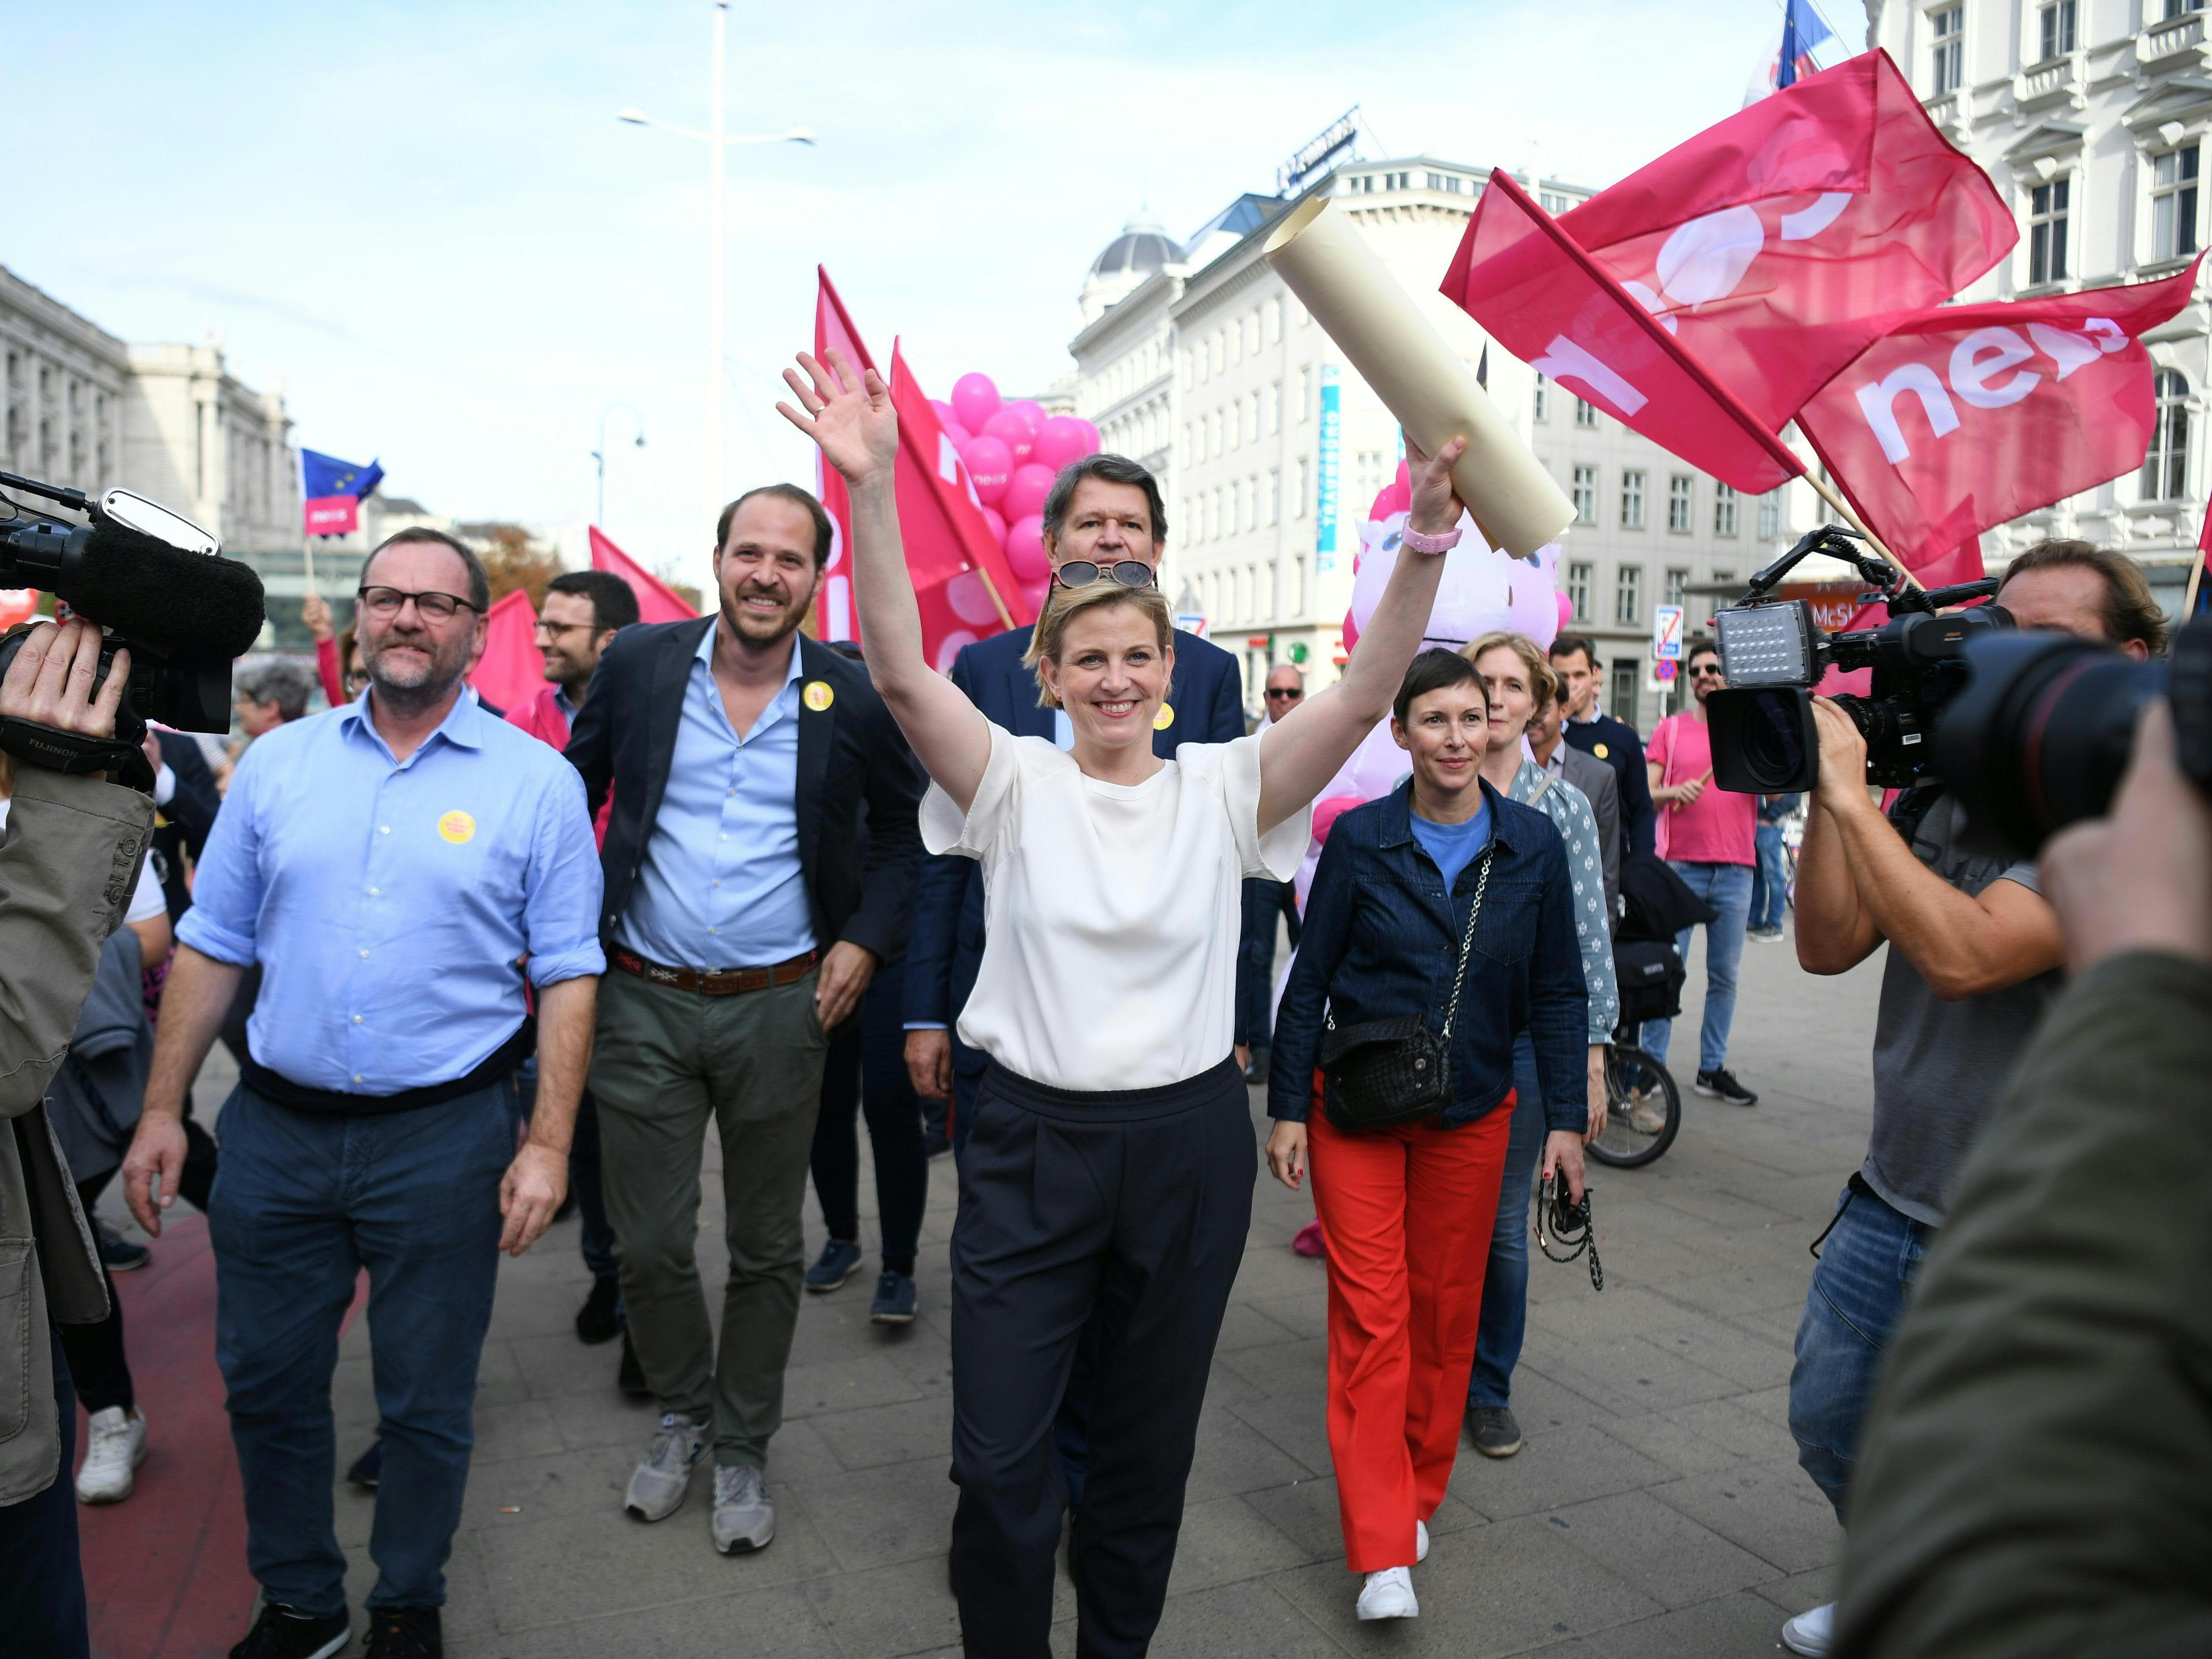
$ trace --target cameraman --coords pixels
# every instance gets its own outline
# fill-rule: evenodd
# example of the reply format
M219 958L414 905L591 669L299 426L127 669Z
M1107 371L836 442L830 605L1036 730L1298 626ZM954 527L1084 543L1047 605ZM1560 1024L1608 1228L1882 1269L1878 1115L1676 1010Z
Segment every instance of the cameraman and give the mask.
M1872 1057L1874 1115L1869 1155L1847 1184L1825 1239L1796 1337L1789 1418L1802 1464L1844 1520L1855 1453L1893 1327L1944 1212L1953 1179L1993 1103L1997 1088L2058 990L2063 941L2033 866L1965 851L1957 802L1934 787L1907 791L1885 817L1867 792L1867 744L1842 706L1821 697L1814 704L1821 753L1796 882L1796 945L1801 965L1815 975L1843 974L1888 942ZM2022 627L2054 629L2112 643L2141 660L2163 644L2164 623L2139 573L2124 556L2077 543L2046 543L2023 552L2008 569L1996 599ZM1785 1623L1781 1639L1792 1652L1817 1656L1829 1650L1835 1604L1824 1604Z
M106 1289L85 1220L42 1106L46 1086L64 1059L103 944L121 921L151 828L152 803L143 794L87 776L52 771L18 755L9 821L0 843L0 1309L14 1309L0 1324L0 1625L15 1652L62 1656L88 1653L87 1620L70 1483L56 1477L74 1462L76 1406L64 1361L48 1322L92 1322L106 1315ZM110 738L130 667L121 652L95 695L100 630L75 620L59 627L40 623L25 637L0 686L0 716L88 738Z
M2146 711L2112 818L2066 831L2047 848L2042 866L2065 932L2072 981L2013 1073L2002 1108L2004 1128L1978 1149L1958 1188L1954 1220L1899 1334L1863 1469L1847 1564L1838 1652L1918 1656L2199 1654L2212 1650L2212 1514L2203 1497L2212 1476L2212 1303L2203 1293L2212 1225L2203 1182L2212 1161L2212 1117L2201 1109L2212 1046L2212 807L2178 766L2173 719L2162 698Z

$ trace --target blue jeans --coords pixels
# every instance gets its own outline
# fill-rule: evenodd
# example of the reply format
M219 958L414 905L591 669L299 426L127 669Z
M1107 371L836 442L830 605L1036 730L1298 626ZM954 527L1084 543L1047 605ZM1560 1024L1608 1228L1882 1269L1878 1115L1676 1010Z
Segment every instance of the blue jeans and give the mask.
M1863 1186L1847 1187L1814 1273L1796 1340L1796 1357L1790 1389L1789 1419L1802 1466L1822 1490L1843 1522L1859 1433L1879 1381L1892 1331L1902 1314L1934 1229L1899 1212Z
M59 1447L55 1480L40 1492L12 1504L0 1505L0 1629L7 1632L9 1652L63 1659L82 1659L89 1654L87 1601L80 1561L76 1503L74 1489L76 1401L58 1325L49 1328L52 1378L24 1378L25 1389L52 1386L58 1409ZM12 1339L23 1334L20 1327L8 1332Z
M1509 1405L1511 1382L1525 1335L1527 1287L1529 1270L1528 1218L1534 1176L1547 1134L1531 1038L1524 1032L1516 1037L1514 1060L1516 1100L1505 1159L1499 1199L1486 1272L1476 1349L1470 1378L1468 1408Z
M1745 938L1753 871L1749 866L1668 860L1670 866L1697 896L1716 910L1716 919L1707 925L1706 955L1707 984L1700 1033L1699 1072L1711 1072L1724 1066L1738 982L1738 969ZM1663 1064L1667 1062L1672 1019L1646 1021L1641 1030L1640 1046ZM1676 935L1676 949L1684 962L1687 961L1694 925Z
M1756 856L1747 927L1755 932L1771 932L1781 928L1787 900L1783 825L1761 822L1755 828Z
M501 1226L498 1186L515 1152L520 1101L513 1077L442 1104L376 1116L326 1116L288 1109L240 1085L228 1100L218 1124L223 1158L209 1208L218 1283L216 1345L243 1485L249 1568L269 1599L321 1617L344 1610L346 1560L333 1532L334 1435L331 1390L341 1327L361 1267L370 1274L369 1319L382 1467L369 1551L380 1572L368 1606L438 1606L447 1599L444 1572L470 1468L476 1378L494 1297Z

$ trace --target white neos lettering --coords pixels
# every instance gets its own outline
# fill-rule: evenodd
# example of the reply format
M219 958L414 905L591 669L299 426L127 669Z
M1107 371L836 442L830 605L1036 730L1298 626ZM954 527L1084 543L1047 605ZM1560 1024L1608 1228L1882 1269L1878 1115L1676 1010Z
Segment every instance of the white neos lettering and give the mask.
M1557 336L1548 343L1543 355L1531 361L1530 367L1556 381L1578 380L1624 416L1635 416L1649 399L1621 375L1592 355L1588 349L1563 336Z
M2043 377L2039 374L2021 369L2002 385L1991 384L1994 377L2033 358L2036 349L2014 329L1993 326L1975 331L1955 346L1949 360L1949 385L1957 396L1976 408L1995 409L2010 406L2029 395Z
M1933 434L1940 438L1959 428L1960 420L1955 408L1934 370L1921 363L1905 363L1879 382L1870 382L1858 388L1856 395L1859 406L1882 448L1887 459L1896 465L1910 456L1911 447L1901 430L1894 406L1898 396L1909 390L1918 397Z
M1764 246L1765 229L1755 208L1741 205L1688 221L1668 236L1654 261L1660 288L1677 304L1692 306L1723 298L1731 294Z
M1850 192L1825 192L1808 207L1782 216L1779 222L1781 238L1784 240L1804 240L1818 234L1833 223L1852 200Z
M1648 284L1636 279L1622 283L1622 288L1639 302L1670 334L1679 332L1676 319L1665 310L1665 301Z
M2087 319L2079 331L2068 330L2044 323L2029 323L2027 331L2038 346L2057 364L2057 379L2062 381L2076 369L2095 361L2098 356L2124 349L2129 343L2129 337L2112 319Z

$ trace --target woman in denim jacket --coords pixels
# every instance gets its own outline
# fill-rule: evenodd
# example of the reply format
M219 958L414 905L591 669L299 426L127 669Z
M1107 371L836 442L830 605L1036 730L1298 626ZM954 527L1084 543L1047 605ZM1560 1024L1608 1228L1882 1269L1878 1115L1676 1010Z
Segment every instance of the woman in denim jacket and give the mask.
M1328 1428L1349 1568L1366 1577L1357 1610L1363 1620L1417 1615L1409 1569L1427 1552L1426 1518L1442 1500L1458 1443L1513 1109L1515 1033L1529 1032L1549 1122L1543 1164L1581 1195L1587 1001L1566 853L1559 832L1541 811L1504 799L1479 773L1488 739L1488 696L1474 665L1454 653L1431 649L1415 659L1394 702L1393 734L1412 757L1413 776L1388 796L1344 813L1331 830L1308 898L1302 941L1279 1008L1267 1158L1277 1178L1297 1188L1310 1157L1330 1281ZM1449 1049L1454 1103L1435 1120L1359 1132L1340 1131L1310 1109L1326 1021L1345 1026L1418 1013L1440 1030L1478 884L1484 890Z

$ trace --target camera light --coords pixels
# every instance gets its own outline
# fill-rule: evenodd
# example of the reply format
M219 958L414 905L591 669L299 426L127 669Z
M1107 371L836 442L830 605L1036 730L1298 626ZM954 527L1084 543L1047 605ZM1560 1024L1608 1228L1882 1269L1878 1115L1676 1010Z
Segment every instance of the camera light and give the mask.
M1808 605L1803 600L1720 611L1714 618L1724 673L1730 687L1803 686L1813 683L1811 653L1813 626Z

